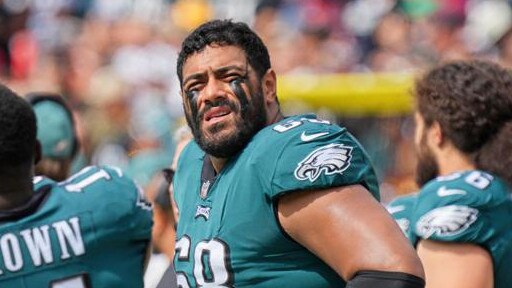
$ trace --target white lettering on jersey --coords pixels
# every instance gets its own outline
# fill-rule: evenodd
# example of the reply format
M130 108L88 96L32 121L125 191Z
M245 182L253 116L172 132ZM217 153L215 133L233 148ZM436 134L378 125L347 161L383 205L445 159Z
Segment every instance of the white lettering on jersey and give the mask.
M437 194L439 197L443 197L455 195L466 195L467 193L466 191L459 189L447 189L444 185L437 190Z
M30 254L33 262L35 266L39 266L43 264L41 260L44 260L45 264L52 263L53 261L53 257L49 233L49 225L45 225L40 227L36 227L32 229L27 229L20 232L26 244Z
M57 238L61 251L61 259L67 259L73 256L79 256L85 254L85 245L83 241L80 226L80 222L78 217L73 217L67 220L58 221L50 225L43 225L22 230L18 233L7 233L0 236L0 245L1 259L0 267L5 267L6 271L13 272L21 272L25 264L31 262L36 267L54 263L55 259L52 248L52 240ZM30 258L24 260L23 255L30 255ZM0 270L0 276L5 275L4 271ZM25 249L25 254L21 251ZM72 255L69 250L70 246Z
M420 218L416 225L417 234L426 240L435 234L440 237L456 235L464 231L473 223L477 220L478 210L467 206L453 205L441 207L432 210L428 212Z
M61 259L66 259L71 257L71 256L68 250L68 244L73 252L74 256L84 255L85 249L80 229L78 217L74 217L66 221L61 221L51 224L57 233L58 238L61 250Z
M23 266L23 260L19 242L18 238L12 233L8 233L3 235L0 239L0 246L2 253L4 264L6 269L12 272L19 271Z
M294 172L295 177L299 180L308 180L313 183L323 172L326 175L331 175L337 173L342 174L350 165L351 155L353 148L349 146L345 146L342 144L338 144L332 143L317 149L312 152L301 161Z
M304 117L298 120L290 120L281 124L277 125L272 129L275 131L281 133L283 133L290 130L300 126L306 122L308 122L318 124L331 125L330 121L320 119L308 118L304 118Z
M300 137L302 141L307 142L311 141L322 136L329 134L329 132L323 132L307 135L306 132L302 132L301 136Z
M111 177L105 170L101 169L85 178L80 181L79 182L65 185L65 189L69 191L70 192L82 192L82 189L100 179L106 179L110 181ZM85 169L81 170L84 171Z

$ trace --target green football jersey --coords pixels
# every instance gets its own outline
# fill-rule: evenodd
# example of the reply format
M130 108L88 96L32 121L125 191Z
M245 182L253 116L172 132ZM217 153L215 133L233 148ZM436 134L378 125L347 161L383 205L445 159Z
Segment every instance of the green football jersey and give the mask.
M100 168L91 166L82 170L64 182L57 183L50 179L38 176L34 178L34 195L28 204L13 211L1 211L0 216L0 287L26 288L37 287L59 288L64 287L90 287L95 288L106 287L143 287L143 266L146 249L151 237L152 213L150 205L144 201L140 189L118 169L105 167Z
M405 235L410 241L414 245L416 241L415 236L411 228L411 217L414 211L417 198L417 194L410 194L395 198L390 203L386 205L386 208L391 215L395 220Z
M496 288L512 287L512 273L510 273L512 265L512 202L510 196L510 190L502 180L485 172L473 170L453 174L437 178L429 182L421 189L412 218L414 233L418 238L447 242L471 243L482 247L488 251L493 258L494 282Z
M290 238L281 228L276 215L276 200L282 195L300 190L313 190L329 187L362 184L379 200L378 184L374 171L365 152L358 142L343 128L318 119L313 115L301 115L287 118L258 132L241 152L228 161L221 172L216 175L209 159L196 143L190 143L181 154L174 180L174 193L180 216L177 231L176 253L174 261L179 287L345 287L345 282L338 274L313 254Z

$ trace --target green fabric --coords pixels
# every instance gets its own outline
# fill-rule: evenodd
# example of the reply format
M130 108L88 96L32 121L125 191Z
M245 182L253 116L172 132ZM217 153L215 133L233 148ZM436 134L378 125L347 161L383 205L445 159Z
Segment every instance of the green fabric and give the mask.
M512 287L512 275L509 270L512 265L512 203L509 189L503 181L496 177L481 171L475 170L457 173L432 180L421 189L411 221L414 233L418 238L447 242L471 243L485 248L492 257L493 261L495 288Z
M417 194L411 194L399 197L394 199L385 207L388 211L396 221L402 231L414 246L417 240L411 228L411 217L414 212L415 207L417 199Z
M156 173L160 172L164 168L166 168L170 166L172 162L172 151L164 151L160 149L145 149L135 154L130 160L128 167L126 168L126 172L128 176L135 180L135 182L143 187L147 186Z
M37 211L18 220L0 224L0 240L9 235L14 235L21 250L22 265L17 269L8 269L5 259L0 267L2 271L0 277L0 287L51 287L50 282L56 280L88 273L93 288L130 287L138 288L143 287L143 264L145 251L151 236L152 214L150 207L142 201L139 189L117 169L91 167L87 167L65 182L57 183L47 178L35 177L35 192L49 185L51 189L50 195ZM23 235L28 230L41 248L45 242L50 249L30 249ZM63 222L67 223L68 231L65 237L66 241L59 240L56 225ZM36 234L43 234L44 228L49 230L49 242L37 239ZM41 260L38 266L36 259L44 259L41 251L51 252L49 261ZM73 221L79 224L74 231Z
M33 109L36 115L38 128L37 131L37 137L42 146L43 157L58 159L63 159L70 158L72 155L74 136L73 124L68 113L63 106L53 101L40 101L33 106Z
M404 13L414 18L418 18L427 17L431 15L437 11L439 7L436 1L428 0L402 0L399 2L399 6Z
M320 122L314 115L303 115L288 118L264 129L254 136L243 151L229 161L211 186L206 198L201 198L201 172L205 155L195 142L190 143L181 154L174 180L174 193L180 215L177 232L176 256L174 260L178 281L184 287L274 287L344 287L345 283L339 275L309 251L283 234L276 219L274 201L281 195L295 191L357 184L365 185L378 200L379 195L376 176L363 149L345 129L338 126ZM300 140L303 131L307 137L310 141ZM326 133L315 138L311 134Z

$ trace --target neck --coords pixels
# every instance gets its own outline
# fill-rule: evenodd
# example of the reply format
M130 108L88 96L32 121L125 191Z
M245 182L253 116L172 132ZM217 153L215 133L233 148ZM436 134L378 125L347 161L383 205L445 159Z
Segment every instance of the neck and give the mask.
M268 115L271 116L266 118L268 119L267 124L270 125L276 123L282 120L284 117L280 110L279 109L272 115Z
M14 179L9 180L1 178L0 179L2 186L0 193L0 210L8 210L13 209L22 205L29 201L33 194L33 185L32 181L17 181Z
M6 168L0 168L0 184L0 210L9 210L20 206L29 201L33 194L33 184L32 180L33 176L33 168L30 168L25 165L21 165L17 166L13 166Z
M209 155L210 159L214 169L217 174L220 172L227 162L228 160L228 158L219 158Z
M440 176L448 175L456 172L468 170L472 170L477 169L475 165L468 155L465 154L454 148L447 151L441 153L438 158L439 172Z

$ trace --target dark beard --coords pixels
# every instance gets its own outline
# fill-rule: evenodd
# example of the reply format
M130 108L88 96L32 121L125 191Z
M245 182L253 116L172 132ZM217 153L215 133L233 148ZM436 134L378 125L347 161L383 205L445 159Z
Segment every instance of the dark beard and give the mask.
M266 126L266 113L263 101L263 96L260 88L259 91L253 95L252 102L252 106L242 102L240 110L234 103L227 100L218 101L212 104L212 107L228 105L232 111L236 116L236 129L235 133L221 139L213 140L207 140L201 132L200 126L200 122L204 114L208 109L204 109L193 121L192 116L190 113L185 113L187 122L192 131L195 140L202 150L212 156L219 158L229 158L239 153L245 147L255 134ZM210 133L216 133L224 128L224 123L219 123L211 128Z
M417 163L416 167L415 180L418 186L421 187L439 175L439 168L437 163L433 154L425 143L426 135L423 135L416 153L417 155Z

